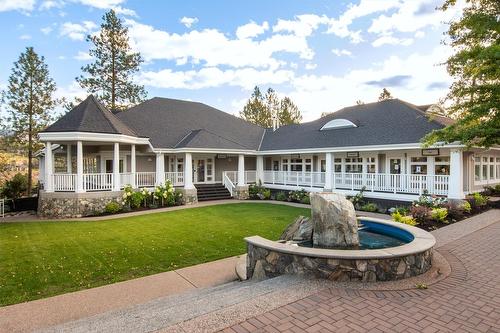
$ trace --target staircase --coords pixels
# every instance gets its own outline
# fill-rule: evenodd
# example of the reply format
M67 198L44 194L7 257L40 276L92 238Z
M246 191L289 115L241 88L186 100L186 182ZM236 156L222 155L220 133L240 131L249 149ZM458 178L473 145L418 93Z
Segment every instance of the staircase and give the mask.
M196 186L197 190L198 201L220 200L227 199L231 199L230 192L226 189L224 185L220 184L198 184L194 186Z

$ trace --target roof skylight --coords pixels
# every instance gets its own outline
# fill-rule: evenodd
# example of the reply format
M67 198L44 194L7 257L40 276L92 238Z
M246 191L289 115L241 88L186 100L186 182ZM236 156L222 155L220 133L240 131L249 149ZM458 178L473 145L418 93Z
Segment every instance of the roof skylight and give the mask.
M343 129L341 128L353 128L357 127L355 124L350 121L346 119L333 119L325 124L320 130Z

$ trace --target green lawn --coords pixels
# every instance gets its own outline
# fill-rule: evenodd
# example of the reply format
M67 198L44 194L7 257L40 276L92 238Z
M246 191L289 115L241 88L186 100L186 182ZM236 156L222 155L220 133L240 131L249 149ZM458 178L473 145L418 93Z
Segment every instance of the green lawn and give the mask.
M257 235L276 240L287 225L298 215L309 215L309 210L281 205L253 203L219 205L96 222L61 221L0 224L0 306L36 299L139 277L245 253L246 247L243 237Z

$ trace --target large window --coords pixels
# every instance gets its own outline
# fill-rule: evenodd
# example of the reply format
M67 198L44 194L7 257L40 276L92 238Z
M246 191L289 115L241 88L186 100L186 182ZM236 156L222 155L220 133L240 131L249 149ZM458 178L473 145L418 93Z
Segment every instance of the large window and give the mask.
M361 158L347 158L346 157L345 162L346 173L361 173L362 171L363 159Z
M366 167L367 173L375 173L376 171L376 158L374 157L367 157L366 160Z
M478 155L480 156L475 156L474 161L474 178L476 182L486 183L490 181L494 181L500 179L500 157L492 156Z
M481 158L479 157L475 157L475 164L474 168L475 174L475 181L480 181L481 179Z
M282 159L282 170L285 171L301 172L304 171L308 172L312 171L312 158L295 158L287 159L289 158L286 158Z
M427 157L411 157L410 162L410 166L411 174L427 174Z
M435 157L435 175L449 175L450 173L450 158L447 156L437 156L439 157Z
M342 171L342 159L340 158L334 158L334 172L337 173L341 173Z

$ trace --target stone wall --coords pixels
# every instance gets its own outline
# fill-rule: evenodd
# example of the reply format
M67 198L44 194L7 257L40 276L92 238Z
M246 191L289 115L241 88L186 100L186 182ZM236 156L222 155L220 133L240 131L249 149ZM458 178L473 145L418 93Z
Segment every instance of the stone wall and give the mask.
M197 194L197 190L196 188L190 189L179 188L179 189L182 194L182 204L185 205L189 205L194 204L198 202Z
M105 211L105 207L110 201L122 202L122 191L98 192L79 193L51 192L49 193L41 191L39 195L38 210L38 216L45 218L69 218L91 216L100 214Z
M236 185L235 188L233 195L234 198L238 200L244 200L249 199L249 186L247 185L242 186Z
M409 255L402 257L394 257L379 259L336 259L328 258L303 256L270 250L247 243L247 278L260 279L270 278L285 274L306 274L335 281L361 281L368 282L397 280L414 276L424 273L431 267L432 259L432 248L423 252Z

